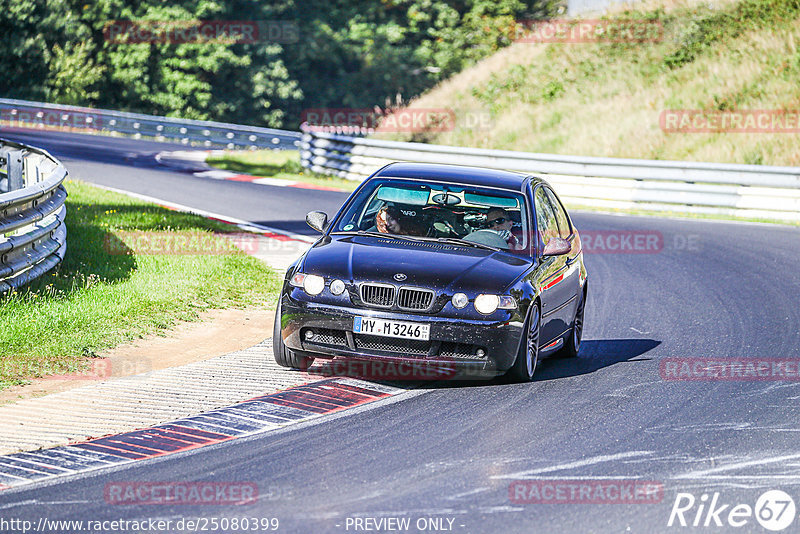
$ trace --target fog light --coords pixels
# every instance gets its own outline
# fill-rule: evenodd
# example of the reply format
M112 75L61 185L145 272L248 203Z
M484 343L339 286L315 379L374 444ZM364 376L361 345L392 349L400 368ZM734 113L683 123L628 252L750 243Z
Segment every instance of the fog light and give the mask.
M343 293L345 289L345 284L342 280L336 279L331 282L330 286L330 290L333 295L339 295Z
M481 358L485 357L486 353L484 349L479 348L476 352L476 356L479 358Z
M453 295L453 296L451 301L454 307L458 309L464 308L469 302L467 295L463 293L457 293Z
M314 338L315 334L312 330L307 330L304 335L306 340L311 340Z

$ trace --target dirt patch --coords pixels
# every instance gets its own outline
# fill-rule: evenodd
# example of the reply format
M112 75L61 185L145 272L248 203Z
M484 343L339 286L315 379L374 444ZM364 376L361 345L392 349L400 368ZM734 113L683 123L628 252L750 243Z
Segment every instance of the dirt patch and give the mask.
M83 375L71 375L33 379L30 385L12 387L0 392L0 404L7 404L22 399L37 397L86 385L92 382L139 374L151 371L184 365L252 347L272 335L274 310L259 308L251 308L242 310L234 309L211 310L203 313L198 322L181 322L164 336L153 335L115 348L102 354L90 371Z

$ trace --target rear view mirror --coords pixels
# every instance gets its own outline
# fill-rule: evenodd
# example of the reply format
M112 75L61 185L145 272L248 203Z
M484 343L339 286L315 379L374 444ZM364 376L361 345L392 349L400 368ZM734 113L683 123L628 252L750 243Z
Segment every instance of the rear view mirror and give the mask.
M568 240L558 237L552 237L545 246L543 252L543 257L554 256L560 256L569 253L571 249L571 244Z
M306 219L307 224L312 228L322 233L324 233L327 227L328 219L327 214L323 212L319 211L312 211L307 214Z

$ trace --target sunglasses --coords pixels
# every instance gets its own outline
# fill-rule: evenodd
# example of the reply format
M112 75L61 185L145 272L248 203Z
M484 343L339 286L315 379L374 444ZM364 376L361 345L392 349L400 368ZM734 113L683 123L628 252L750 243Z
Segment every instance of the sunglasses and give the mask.
M492 220L488 223L490 226L502 224L509 220L509 219L504 217L500 217Z

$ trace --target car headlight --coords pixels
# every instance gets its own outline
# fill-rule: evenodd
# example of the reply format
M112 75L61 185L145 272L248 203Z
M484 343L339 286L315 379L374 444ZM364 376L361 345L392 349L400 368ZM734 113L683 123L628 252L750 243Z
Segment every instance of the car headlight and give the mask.
M509 296L500 296L492 294L480 294L475 300L474 304L477 311L485 315L489 315L498 309L516 309L517 305L513 297Z
M301 273L295 273L290 281L290 285L303 288L307 294L314 296L320 294L323 290L325 285L325 281L323 277L316 275Z
M459 309L463 308L469 304L469 300L466 294L462 293L457 293L453 295L451 300L452 304L455 308Z
M333 295L341 295L345 290L345 284L342 280L336 279L331 282L330 286L330 290Z

